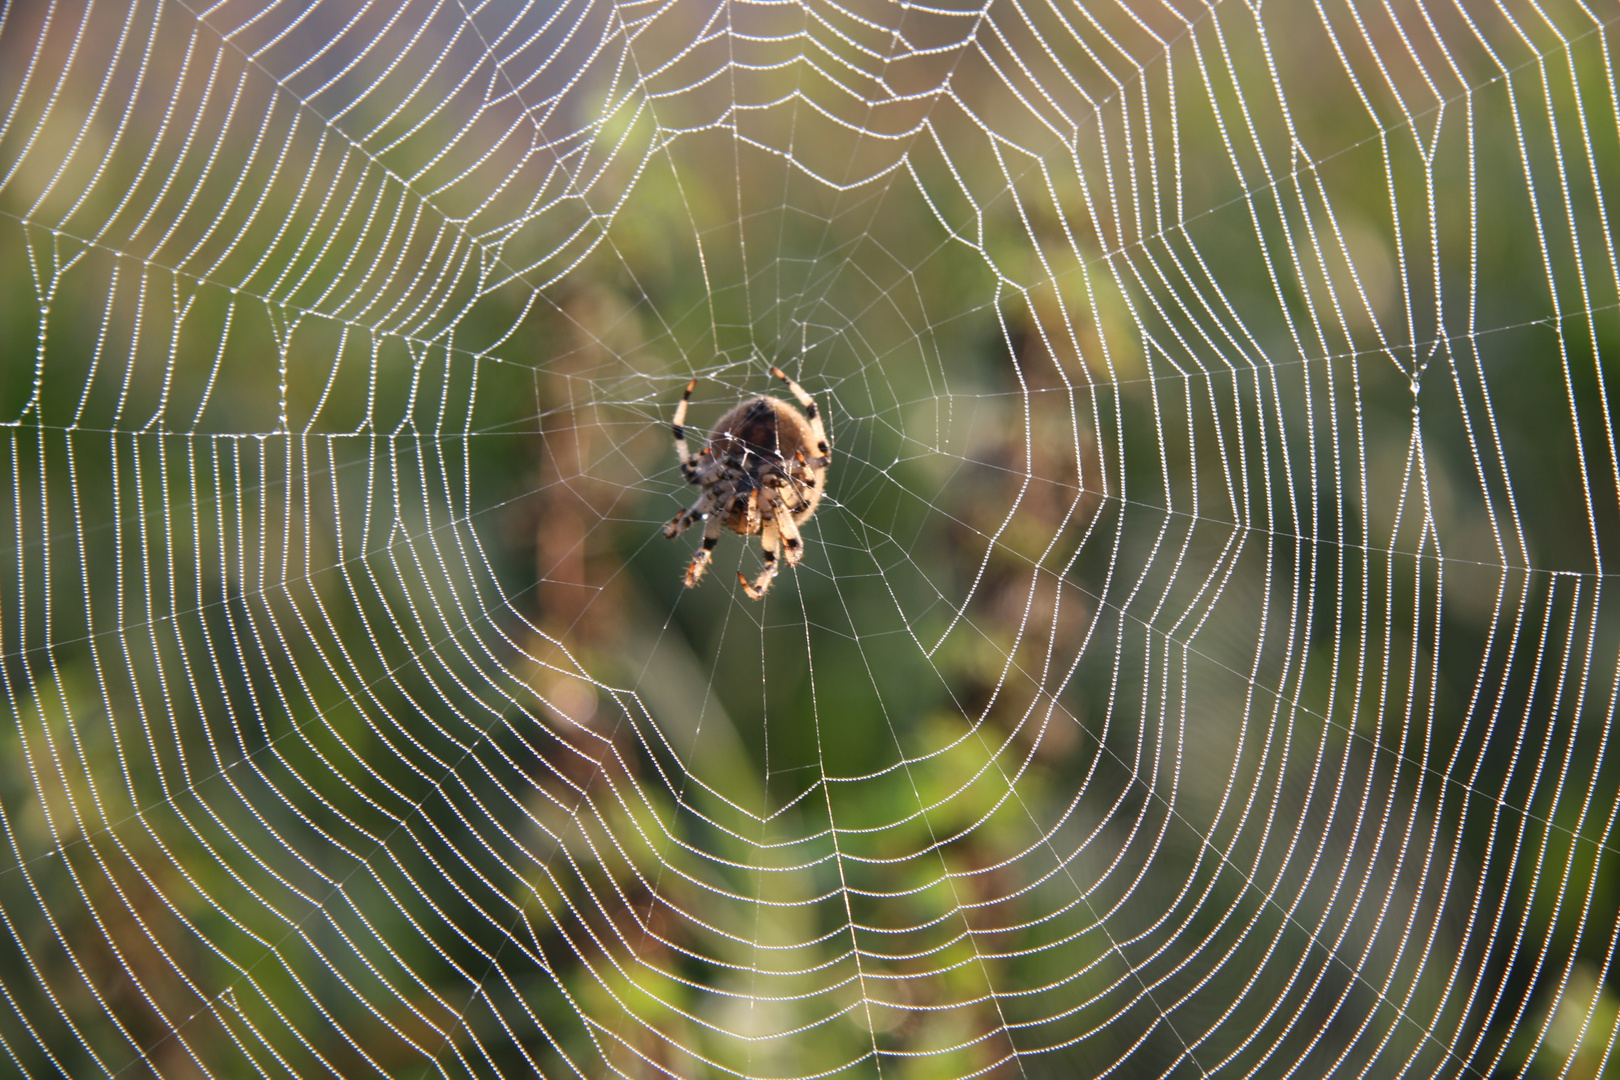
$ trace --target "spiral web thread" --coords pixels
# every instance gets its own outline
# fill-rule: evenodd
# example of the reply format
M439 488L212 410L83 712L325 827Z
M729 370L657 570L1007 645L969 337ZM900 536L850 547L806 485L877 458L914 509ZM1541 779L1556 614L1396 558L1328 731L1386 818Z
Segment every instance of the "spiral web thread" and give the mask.
M0 1051L14 1076L872 1076L1615 1077L1617 619L1603 598L1620 516L1620 463L1607 396L1620 312L1610 193L1620 156L1611 8L1572 3L893 3L183 4L0 7L0 320L7 563L0 607L6 745L0 759ZM802 559L756 604L732 582L759 567L756 541L727 534L697 589L679 584L700 528L666 544L659 526L696 496L677 472L666 425L692 376L694 436L746 393L781 393L772 364L799 379L828 415L835 455Z

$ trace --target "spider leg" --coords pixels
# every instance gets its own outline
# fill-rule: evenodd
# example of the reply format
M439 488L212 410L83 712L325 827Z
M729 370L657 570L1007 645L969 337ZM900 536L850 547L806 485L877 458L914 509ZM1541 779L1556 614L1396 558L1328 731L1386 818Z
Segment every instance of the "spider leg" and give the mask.
M701 579L712 557L712 552L718 541L724 525L724 520L721 515L713 514L708 519L705 525L701 547L694 556L685 573L685 584L687 588L695 587Z
M762 492L758 489L736 496L732 505L734 510L741 509L744 515L744 535L752 535L758 532L761 527L761 510L760 501Z
M680 467L688 482L697 482L697 456L691 455L685 436L685 420L689 404L689 398L697 382L695 378L690 381L676 410L672 422L672 428L676 452L680 460Z
M827 434L815 400L795 381L788 377L781 369L772 367L772 374L782 380L803 409L811 427L812 439L815 445L817 457L810 459L809 463L812 467L821 468L830 462L830 441Z
M764 525L761 534L764 563L764 567L752 584L739 572L738 577L744 591L751 599L760 600L768 589L778 570L777 552L780 546L780 535L775 519L768 519Z
M778 502L775 508L775 523L783 544L785 561L789 567L796 566L802 557L803 551L802 539L797 525L785 504Z
M794 504L788 507L789 515L795 515L805 510L809 504L806 492L815 487L815 479L804 456L802 452L795 455L795 466L793 470L783 470L782 475L786 478L787 484L792 490Z
M703 496L692 506L679 514L663 527L663 533L666 538L672 539L680 535L697 520L710 513L714 509L715 501L712 492L705 492Z

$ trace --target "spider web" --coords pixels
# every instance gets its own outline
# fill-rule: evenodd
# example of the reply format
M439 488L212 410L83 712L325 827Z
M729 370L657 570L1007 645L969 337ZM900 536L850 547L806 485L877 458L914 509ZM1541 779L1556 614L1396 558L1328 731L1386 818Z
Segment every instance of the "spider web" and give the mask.
M1611 9L1575 3L866 3L135 3L0 6L0 407L7 563L1 588L0 1051L16 1076L702 1076L1615 1077L1619 999L1614 724L1620 624L1603 594L1620 525L1620 468L1606 386L1620 328L1620 278L1606 196L1620 165ZM666 543L659 527L698 494L681 480L667 426L690 378L694 434L750 393L781 393L772 365L799 379L827 416L834 457L802 557L757 604L735 582L761 565L757 540L726 534L700 587L681 587L700 530Z

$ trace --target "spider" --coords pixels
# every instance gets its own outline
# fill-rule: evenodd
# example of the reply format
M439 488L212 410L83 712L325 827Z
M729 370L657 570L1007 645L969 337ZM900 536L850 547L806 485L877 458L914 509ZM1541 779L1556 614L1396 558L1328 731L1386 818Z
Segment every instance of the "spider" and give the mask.
M786 401L763 395L743 400L722 417L709 437L709 445L696 455L688 451L684 422L696 378L689 383L671 422L682 475L702 490L698 501L662 527L664 536L673 540L699 519L705 520L702 543L685 572L685 587L696 587L707 568L724 527L743 536L760 535L765 567L751 584L741 572L737 576L747 596L758 601L765 594L778 571L778 553L784 548L787 565L797 566L803 551L800 527L811 517L820 499L830 458L830 443L813 397L777 367L770 372L782 381L804 410L803 414Z

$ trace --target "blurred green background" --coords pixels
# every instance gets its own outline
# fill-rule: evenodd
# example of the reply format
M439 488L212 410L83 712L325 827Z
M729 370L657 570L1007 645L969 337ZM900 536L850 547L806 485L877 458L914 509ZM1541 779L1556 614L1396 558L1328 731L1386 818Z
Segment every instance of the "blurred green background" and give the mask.
M966 1075L1616 1075L1613 705L1620 631L1604 596L1620 483L1606 388L1620 315L1607 190L1620 164L1610 27L1576 4L1485 13L1339 7L857 9L681 4L660 8L355 9L8 8L0 27L0 339L7 568L0 589L3 680L0 1070L21 1076ZM697 531L667 543L659 526L696 497L677 472L667 423L688 379L700 432L777 366L798 378L826 412L836 455L802 563L755 604L733 582L760 564L755 544L728 534L702 587L681 587Z

